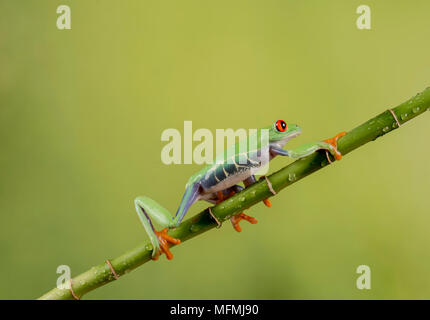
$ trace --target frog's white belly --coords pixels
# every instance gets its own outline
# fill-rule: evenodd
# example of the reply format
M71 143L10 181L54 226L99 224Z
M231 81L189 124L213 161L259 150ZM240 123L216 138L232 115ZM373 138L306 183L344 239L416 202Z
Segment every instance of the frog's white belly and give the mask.
M235 174L230 175L226 178L215 185L208 189L203 189L203 194L208 194L215 193L219 191L222 191L235 185L250 177L252 173L251 169L247 169L242 171Z
M202 196L225 190L235 185L240 183L253 175L268 163L271 159L268 147L261 149L262 152L257 157L246 154L243 159L245 160L246 164L242 164L236 160L230 160L229 162L225 162L212 167L206 172L201 182L202 190L201 194Z

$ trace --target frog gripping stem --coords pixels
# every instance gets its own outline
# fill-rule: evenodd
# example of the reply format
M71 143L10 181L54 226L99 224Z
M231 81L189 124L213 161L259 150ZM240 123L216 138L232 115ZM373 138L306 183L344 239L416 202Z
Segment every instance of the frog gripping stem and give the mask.
M167 234L168 228L165 228L159 232L154 230L154 232L157 236L160 246L160 251L165 254L168 260L172 260L173 259L173 255L170 251L169 247L169 243L172 244L179 244L182 242L178 239L174 238ZM160 253L158 252L153 258L153 260L158 260Z
M258 221L253 217L247 215L242 212L242 213L236 215L231 218L230 219L232 224L234 228L237 232L241 232L242 230L239 224L239 223L241 220L245 220L251 223L252 224L256 224Z
M403 126L407 122L428 113L430 109L430 87L392 109L387 110L364 122L355 128L351 129L345 137L339 140L339 151L337 147L337 141L340 136L334 137L334 141L329 140L331 152L333 147L343 156ZM116 274L121 275L150 261L153 251L152 247L157 243L157 236L152 237L152 225L145 215L148 214L157 223L165 226L171 223L172 217L160 214L150 214L155 204L151 202L149 207L144 206L150 201L145 198L140 198L136 201L143 206L145 210L137 206L139 217L143 220L145 228L150 235L150 241L139 244L135 247L128 250L112 260ZM288 152L292 159L303 155L303 160L292 162L268 177L277 193L314 173L325 168L322 164L324 154L310 154L321 149L327 150L327 143L311 148L302 148L297 152ZM115 280L111 272L106 272L106 262L92 267L71 279L72 288L61 288L55 287L37 299L41 300L56 300L79 299L86 294ZM236 197L217 210L217 218L221 221L230 218L232 212L239 212L247 209L266 198L269 191L269 185L257 184L248 188L246 201L241 201L241 197ZM203 210L192 218L182 222L175 230L174 235L183 242L194 238L211 230L215 226L212 220L208 218L207 210ZM296 178L292 182L289 178L292 173ZM165 211L157 206L155 212ZM145 200L142 204L141 200Z
M245 220L251 223L251 224L255 224L259 222L253 217L247 215L242 212L238 214L237 214L230 218L233 227L237 232L241 232L243 230L242 229L239 224L240 221ZM236 193L235 191L231 191L228 195L224 195L222 192L218 192L217 196L218 196L217 204L218 203L220 203L227 199L231 197ZM271 204L269 200L269 202L270 205L268 205L270 208Z
M332 138L327 139L322 142L324 142L330 145L334 148L334 156L336 160L341 160L342 156L342 155L337 149L337 145L338 139L346 135L347 133L343 131L343 132L338 133L337 135ZM331 164L331 161L328 155L328 153L326 150L326 154L329 161Z

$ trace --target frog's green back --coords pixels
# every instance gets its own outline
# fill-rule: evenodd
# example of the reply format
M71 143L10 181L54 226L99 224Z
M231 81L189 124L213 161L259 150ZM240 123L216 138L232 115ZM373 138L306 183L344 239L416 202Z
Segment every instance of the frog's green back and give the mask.
M236 143L229 146L223 151L218 153L214 159L213 163L207 165L197 172L190 177L187 183L187 186L199 181L204 178L207 172L217 166L222 165L234 156L237 163L243 163L242 158L247 158L249 154L253 154L266 147L270 144L270 131L272 126L269 127L263 128L255 130L252 134L241 140Z

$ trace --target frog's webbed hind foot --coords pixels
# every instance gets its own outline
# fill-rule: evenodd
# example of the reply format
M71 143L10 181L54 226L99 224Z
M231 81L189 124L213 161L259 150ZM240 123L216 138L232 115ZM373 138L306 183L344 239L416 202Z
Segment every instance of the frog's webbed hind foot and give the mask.
M158 260L159 257L161 253L165 254L167 259L169 260L173 259L173 255L170 250L169 247L169 242L170 244L174 244L176 245L181 243L180 239L178 239L174 238L167 234L168 228L165 228L159 232L155 230L153 230L153 231L157 237L159 244L159 249L152 258L154 260Z
M245 220L251 223L252 224L256 224L258 221L253 217L247 215L242 212L230 218L231 224L232 222L233 227L237 232L241 232L242 230L239 224L240 221Z
M338 139L346 135L346 132L341 132L334 136L335 137L322 141L330 145L334 148L333 152L335 153L333 154L336 160L341 160L342 156L342 155L337 149L337 143Z
M138 216L144 227L150 239L153 248L152 257L153 260L157 260L162 253L165 253L167 259L171 260L173 256L169 249L170 244L179 244L181 241L168 235L167 232L172 225L173 219L168 211L152 199L145 196L140 196L135 199L135 205ZM156 231L152 222L152 220L164 229L160 231Z

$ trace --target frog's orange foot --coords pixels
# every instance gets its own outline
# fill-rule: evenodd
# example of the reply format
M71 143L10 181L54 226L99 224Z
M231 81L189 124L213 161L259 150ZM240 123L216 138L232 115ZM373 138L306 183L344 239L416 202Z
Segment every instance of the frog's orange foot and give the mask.
M237 232L241 232L242 230L239 224L239 223L241 220L245 220L251 223L252 224L256 224L258 221L254 218L243 213L240 213L230 218L232 224L234 228Z
M273 195L276 195L276 193L273 189L272 185L269 180L266 176L262 176L258 179L260 180L264 180L265 179L268 185L269 189ZM263 202L266 206L270 208L272 205L271 201L268 199L264 199Z
M344 136L345 134L346 136L346 132L341 132L332 138L325 140L324 141L324 142L329 144L332 146L333 146L335 154L334 155L336 160L340 160L342 158L342 154L337 150L337 142L339 138Z
M272 205L271 201L269 199L265 199L264 201L263 199L263 202L266 206L270 208Z
M157 260L159 257L160 253L164 253L166 256L168 260L174 259L173 258L173 254L170 252L169 247L169 243L172 244L179 244L182 242L178 239L174 238L167 234L168 228L164 228L164 229L159 232L158 232L154 230L154 232L158 238L160 249L153 258L153 260Z

